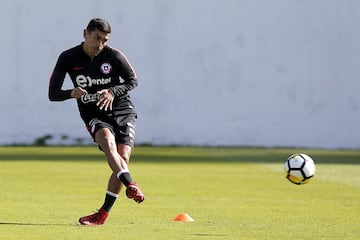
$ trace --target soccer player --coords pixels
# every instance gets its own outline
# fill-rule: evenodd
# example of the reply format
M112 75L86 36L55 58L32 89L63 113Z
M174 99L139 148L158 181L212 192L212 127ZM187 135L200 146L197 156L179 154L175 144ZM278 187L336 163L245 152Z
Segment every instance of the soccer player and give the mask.
M83 33L84 41L78 45L61 53L49 80L49 90L48 94L50 101L62 101L73 98L77 100L80 115L93 139L104 153L112 172L108 184L104 202L99 211L94 214L80 218L79 222L84 225L99 225L104 223L123 186L126 186L126 196L138 203L143 202L145 198L140 188L133 180L129 171L128 165L135 138L135 123L137 116L134 106L130 99L128 92L136 87L138 83L135 71L129 61L123 53L107 45L111 31L110 24L105 20L98 18L91 19ZM70 77L74 88L66 90L61 89L67 73Z

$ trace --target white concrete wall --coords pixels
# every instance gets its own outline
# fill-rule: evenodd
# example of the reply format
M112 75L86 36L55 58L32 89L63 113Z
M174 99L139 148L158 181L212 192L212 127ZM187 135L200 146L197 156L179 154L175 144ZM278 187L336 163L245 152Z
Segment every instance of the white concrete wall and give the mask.
M109 44L123 50L131 60L139 76L139 86L132 94L139 113L137 143L170 144L279 146L319 147L324 148L360 148L360 83L359 79L360 59L360 32L358 28L360 1L352 0L222 0L149 0L145 1L93 0L82 1L16 0L3 2L0 10L2 55L1 60L0 123L0 144L31 143L37 138L49 134L56 137L51 143L64 142L60 139L63 134L76 138L89 138L77 112L74 100L51 104L47 98L48 79L60 52L82 42L82 31L92 17L104 17L112 24L113 34Z

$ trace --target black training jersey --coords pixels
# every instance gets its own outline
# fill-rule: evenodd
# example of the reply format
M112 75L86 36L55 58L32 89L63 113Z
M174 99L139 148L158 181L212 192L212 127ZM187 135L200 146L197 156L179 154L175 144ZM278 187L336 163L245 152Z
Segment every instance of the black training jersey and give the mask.
M113 110L124 110L128 112L135 112L127 92L137 87L137 77L135 71L124 54L119 51L106 45L99 54L92 59L83 51L83 43L61 53L59 57L49 81L49 99L52 101L63 101L71 98L71 89L67 90L62 90L63 82L67 73L70 77L74 86L84 88L88 93L77 100L80 113L83 119L87 112L100 113L105 111L99 110L96 104L99 96L96 92L103 89L110 89L115 97L113 104Z

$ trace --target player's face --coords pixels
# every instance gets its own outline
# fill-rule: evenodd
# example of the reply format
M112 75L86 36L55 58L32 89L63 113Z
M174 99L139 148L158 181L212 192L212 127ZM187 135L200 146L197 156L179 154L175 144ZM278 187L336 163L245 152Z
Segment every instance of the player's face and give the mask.
M85 37L84 45L84 49L87 54L91 57L93 57L97 56L106 45L107 42L110 37L110 33L106 33L98 30L98 29L95 30L91 32L90 32L86 30L84 32L84 39Z

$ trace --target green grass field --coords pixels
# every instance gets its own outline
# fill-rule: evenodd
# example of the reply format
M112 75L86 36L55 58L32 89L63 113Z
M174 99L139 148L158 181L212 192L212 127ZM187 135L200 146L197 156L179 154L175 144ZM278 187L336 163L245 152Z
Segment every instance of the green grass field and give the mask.
M140 185L147 198L145 202L139 205L128 199L122 193L114 207L108 220L105 225L94 227L80 226L77 222L78 218L95 210L102 204L110 171L102 154L95 146L89 147L0 147L0 184L1 188L0 207L0 239L72 239L147 239L301 239L360 239L360 151L334 150L237 148L202 148L136 147L133 153L130 167L133 177ZM294 152L303 152L312 156L317 165L317 173L313 181L305 185L297 186L285 179L282 170L285 159ZM196 222L174 222L173 218L180 213L188 213Z

